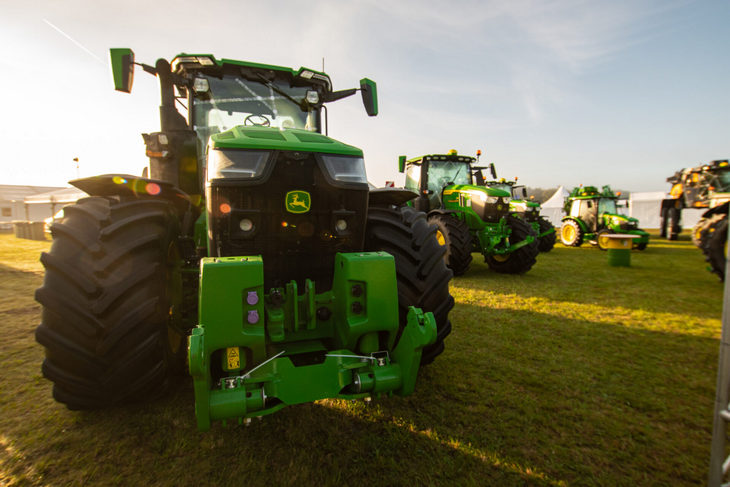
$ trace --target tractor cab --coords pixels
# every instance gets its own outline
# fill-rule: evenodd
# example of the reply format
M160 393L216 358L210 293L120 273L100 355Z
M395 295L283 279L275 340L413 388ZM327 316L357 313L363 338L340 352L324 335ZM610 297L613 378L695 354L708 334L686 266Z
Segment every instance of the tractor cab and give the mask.
M476 211L482 220L497 221L507 213L510 192L499 189L472 185L472 164L477 160L473 157L460 155L453 150L446 154L427 155L408 160L401 158L401 165L406 175L405 188L419 194L412 204L418 210L428 212L441 208L452 209L467 206Z

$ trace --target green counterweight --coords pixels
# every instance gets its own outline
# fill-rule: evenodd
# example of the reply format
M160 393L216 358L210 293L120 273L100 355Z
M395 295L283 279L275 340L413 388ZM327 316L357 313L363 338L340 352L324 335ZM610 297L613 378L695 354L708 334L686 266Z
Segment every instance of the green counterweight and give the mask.
M410 307L408 322L396 345L399 325L394 258L385 252L338 253L335 260L333 285L331 291L315 294L315 284L309 280L301 294L293 281L284 287L264 292L263 279L264 262L259 256L206 258L201 261L199 323L189 338L189 369L194 381L196 412L199 430L208 430L212 420L241 419L270 414L285 406L327 398L357 398L383 393L409 394L413 391L423 348L436 340L436 324L432 314Z

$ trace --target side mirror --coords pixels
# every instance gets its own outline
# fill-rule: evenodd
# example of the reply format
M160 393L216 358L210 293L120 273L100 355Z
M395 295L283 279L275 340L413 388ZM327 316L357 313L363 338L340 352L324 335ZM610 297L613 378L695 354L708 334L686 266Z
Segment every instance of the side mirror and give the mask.
M363 103L369 116L376 116L378 112L377 87L375 82L367 78L360 79L360 87Z
M490 166L489 166L491 174L493 179L497 179L497 175L495 167L493 163L490 163Z
M113 48L109 50L115 90L130 93L132 88L134 69L134 54L132 50L128 48Z
M405 155L400 155L398 161L398 167L399 173L404 173L405 169L406 157Z

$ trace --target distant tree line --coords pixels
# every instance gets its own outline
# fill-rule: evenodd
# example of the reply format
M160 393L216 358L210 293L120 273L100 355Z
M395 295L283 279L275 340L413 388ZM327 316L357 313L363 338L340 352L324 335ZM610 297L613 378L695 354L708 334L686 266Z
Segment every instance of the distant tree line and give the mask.
M528 198L532 196L534 197L534 201L541 203L545 202L547 200L556 192L558 188L537 188L527 187Z

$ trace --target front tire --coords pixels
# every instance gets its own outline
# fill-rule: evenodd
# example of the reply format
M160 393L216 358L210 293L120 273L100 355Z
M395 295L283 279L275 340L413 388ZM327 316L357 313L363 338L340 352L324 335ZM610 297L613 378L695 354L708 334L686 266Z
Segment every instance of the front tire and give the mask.
M36 300L43 304L42 320L36 331L36 340L46 348L42 374L54 383L52 396L72 409L93 409L159 397L165 390L171 372L185 348L183 337L168 333L167 324L172 297L169 292L174 267L168 261L178 230L178 220L171 205L163 200L119 200L91 196L65 208L63 220L52 225L53 244L49 252L42 254L41 260L46 270L43 286L36 291Z
M556 241L556 232L554 231L539 238L538 243L538 248L540 252L548 252L553 249ZM543 217L539 217L538 221L539 229L539 233L541 234L552 229L555 230L555 229L551 222Z
M410 207L393 208L389 207L369 207L365 240L365 251L386 251L394 257L396 268L400 325L402 329L407 323L408 306L420 307L424 312L433 312L437 325L437 338L435 343L423 348L421 359L421 365L430 364L444 349L444 340L451 331L451 324L447 316L455 303L448 287L453 272L447 268L443 257L446 250L435 239L436 227L427 223L425 214Z
M445 248L444 260L447 267L453 271L454 276L458 276L464 274L468 269L472 260L472 241L468 226L461 220L453 216L446 214L434 214L428 218L428 223L432 224L436 226L436 237L439 244Z
M608 236L612 233L611 231L606 229L601 229L597 234L596 239L597 245L599 249L605 251L607 250L610 239Z
M578 223L574 220L564 220L561 229L561 243L566 246L579 247L583 244L583 233Z
M728 220L726 214L725 217L714 225L713 232L709 235L707 243L703 249L706 260L711 265L711 271L719 276L721 280L724 280L725 275L727 252Z
M512 245L524 241L529 235L534 238L533 242L518 249L508 254L501 254L487 255L485 259L489 267L495 271L500 273L515 274L521 274L529 271L536 261L536 258L539 252L536 235L531 225L519 218L509 215L507 218L507 223L511 230L509 241Z

